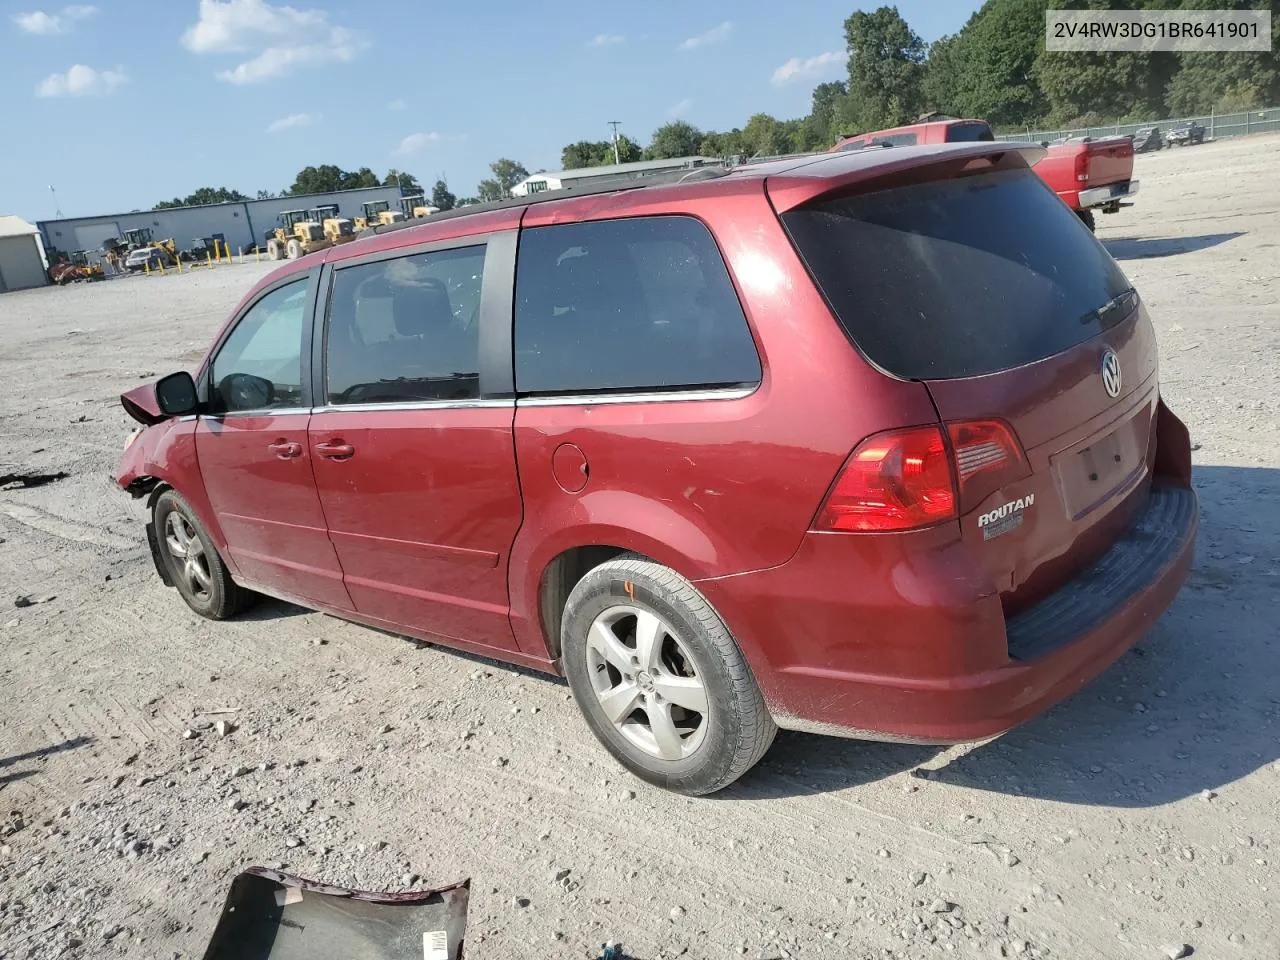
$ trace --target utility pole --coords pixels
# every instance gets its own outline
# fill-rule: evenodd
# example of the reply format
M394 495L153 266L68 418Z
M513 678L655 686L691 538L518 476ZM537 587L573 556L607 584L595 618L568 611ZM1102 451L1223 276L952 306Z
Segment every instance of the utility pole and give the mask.
M53 197L55 204L55 219L62 219L63 215L58 202L55 189L53 185L49 185L48 187Z
M621 164L620 158L617 129L621 122L619 121L609 121L608 123L612 128L612 140L615 157L615 164Z

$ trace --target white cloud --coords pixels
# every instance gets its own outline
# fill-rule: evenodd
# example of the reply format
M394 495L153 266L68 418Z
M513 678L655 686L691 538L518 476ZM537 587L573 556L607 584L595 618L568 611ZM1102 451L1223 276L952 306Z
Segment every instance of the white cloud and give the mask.
M267 128L267 132L274 133L293 128L309 127L321 119L321 114L304 113L292 114L273 121Z
M666 116L673 119L681 117L687 114L692 107L694 102L691 98L685 98L680 101L669 108L666 112Z
M45 35L69 32L76 21L83 20L97 13L97 8L89 5L72 5L63 8L59 13L53 14L37 11L15 14L12 19L21 30L28 33Z
M677 50L688 51L719 42L727 38L732 31L733 25L731 21L725 21L699 35L689 38L680 43Z
M847 53L833 51L806 58L793 57L773 71L771 83L776 86L781 86L800 79L809 79L820 75L838 72L834 68L838 65L842 67L847 61Z
M428 145L440 142L444 138L437 132L417 132L404 137L392 154L398 156L408 156L419 152Z
M274 6L262 0L200 0L198 21L182 35L181 44L196 54L256 54L231 69L218 72L217 77L226 82L239 85L255 83L292 72L296 68L334 62L350 62L368 45L350 29L330 24L327 12L319 10L301 10L288 6Z
M36 90L37 96L44 98L68 96L103 95L111 93L128 79L123 69L98 71L86 65L76 64L65 73L56 73L49 76L39 84Z
M587 42L586 46L590 48L601 48L624 43L626 39L625 36L613 34L598 34Z
M391 111L402 111L408 108L407 101L401 98L397 98L387 103L387 109Z

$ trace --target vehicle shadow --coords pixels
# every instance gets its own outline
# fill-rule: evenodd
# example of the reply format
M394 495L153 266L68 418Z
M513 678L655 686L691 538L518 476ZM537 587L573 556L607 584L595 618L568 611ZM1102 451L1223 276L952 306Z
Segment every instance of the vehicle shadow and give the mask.
M1155 806L1223 788L1280 758L1276 729L1280 704L1274 678L1280 674L1280 637L1275 628L1275 598L1280 589L1280 469L1198 466L1193 474L1202 509L1196 563L1176 601L1142 641L1093 682L1052 710L995 740L958 754L926 774L932 789L949 785L1076 804L1135 808ZM783 733L759 767L721 795L728 799L779 798L845 789L917 768L940 755L941 748L869 743Z
M28 760L40 760L51 755L80 748L94 743L94 738L90 736L79 736L59 743L50 745L35 750L0 758L0 770ZM0 787L35 775L36 770L28 769L0 774Z
M1102 241L1109 253L1117 260L1131 260L1163 257L1192 252L1216 246L1244 235L1244 232L1236 232L1212 234L1188 237L1154 238L1122 238L1106 239Z

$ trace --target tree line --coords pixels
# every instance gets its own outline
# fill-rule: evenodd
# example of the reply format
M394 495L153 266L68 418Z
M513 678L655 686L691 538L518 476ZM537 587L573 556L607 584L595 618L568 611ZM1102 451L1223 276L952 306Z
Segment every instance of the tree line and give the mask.
M844 21L844 42L848 57L845 78L821 83L812 90L808 115L782 120L765 113L752 114L740 128L706 131L680 119L658 126L645 146L623 134L614 140L580 140L563 146L560 163L566 169L687 156L769 156L825 149L845 135L902 125L928 112L986 119L999 130L1092 126L1210 112L1234 112L1280 103L1280 15L1272 18L1272 49L1265 53L1046 53L1044 41L1046 9L1270 9L1274 0L987 0L959 31L927 45L893 5L853 13ZM367 166L351 173L332 165L305 167L281 196L398 184L406 195L425 192L412 175L392 169L380 180ZM504 157L490 164L491 177L480 180L474 195L457 198L440 179L431 190L432 204L442 209L502 197L530 173L521 163ZM156 204L160 207L250 199L237 191L205 187L186 198Z

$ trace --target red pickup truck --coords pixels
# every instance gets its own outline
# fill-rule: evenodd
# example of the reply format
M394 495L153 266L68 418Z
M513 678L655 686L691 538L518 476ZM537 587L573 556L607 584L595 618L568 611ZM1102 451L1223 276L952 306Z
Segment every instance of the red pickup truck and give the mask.
M1081 138L1047 146L1047 153L1034 167L1035 171L1080 218L1090 229L1094 229L1094 210L1114 214L1137 192L1139 184L1132 176L1134 151L1130 137L1106 137L1097 139ZM994 135L987 121L976 119L943 119L845 137L829 151L838 152L881 146L898 146L995 140Z

